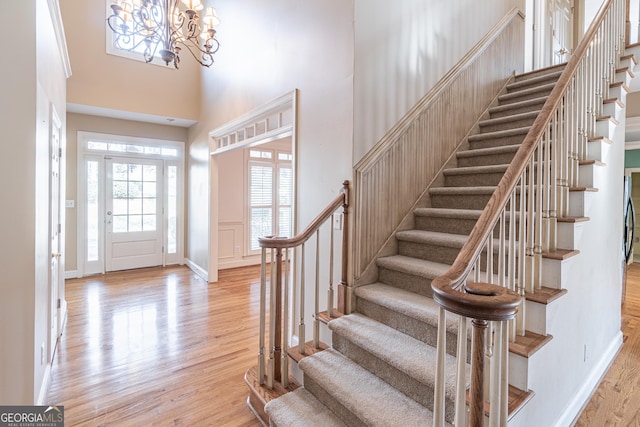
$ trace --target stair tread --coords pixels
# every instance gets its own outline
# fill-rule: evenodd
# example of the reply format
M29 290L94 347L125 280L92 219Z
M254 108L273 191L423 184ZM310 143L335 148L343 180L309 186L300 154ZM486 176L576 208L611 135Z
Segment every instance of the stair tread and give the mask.
M502 130L487 132L480 133L469 136L468 141L470 142L474 142L492 139L496 139L506 137L517 135L525 135L530 131L530 126L525 126L527 127L522 127L505 130ZM512 104L508 104L507 106L516 105L516 103Z
M313 340L305 342L305 354L300 353L298 345L292 347L288 347L287 352L288 356L297 363L298 363L304 358L312 355L324 350L330 347L323 342L319 342L319 347L320 348L316 349L313 344Z
M493 125L507 123L514 121L535 118L541 111L531 111L533 112L528 112L509 115L504 117L493 118L479 121L479 125L480 127Z
M524 80L532 78L538 75L543 75L542 73L550 72L554 72L553 69L557 68L561 73L564 69L567 64L565 61L564 63L553 65L522 73L515 76L516 80Z
M474 187L434 187L429 190L430 194L461 194L459 195L466 194L493 194L493 193L497 187L495 186L476 186Z
M517 88L525 86L530 86L533 84L550 80L554 80L554 84L563 72L563 70L558 70L560 71L556 71L538 75L535 75L525 79L521 79L515 82L511 83L507 85L507 90L517 89Z
M323 427L325 426L338 427L348 426L328 408L319 401L310 393L302 387L296 390L268 403L265 407L271 421L280 427L299 425L303 425L311 427Z
M357 417L366 425L375 426L383 426L396 425L400 419L404 425L431 425L433 421L433 416L432 412L396 389L375 375L333 349L329 349L301 361L300 366L304 373L312 378Z
M440 306L431 298L378 282L372 284L363 286L356 288L355 293L358 298L365 299L378 305L431 325L437 326ZM447 316L447 330L453 333L457 333L458 321L459 317L452 314Z
M532 106L533 105L544 104L548 98L548 96L543 96L541 97L535 98L516 102L508 104L496 106L489 109L489 114L498 113L510 110L515 109Z
M403 272L425 278L432 279L444 274L450 267L449 265L401 255L392 255L394 256L381 257L376 260L377 266Z
M460 234L454 234L441 232L420 230L414 229L416 230L407 230L396 232L396 239L403 241L408 241L418 243L430 243L448 247L461 248L467 240L468 236Z
M516 152L519 148L521 144L513 144L515 145L510 145L494 147L473 149L462 151L457 152L456 155L458 158L471 157L486 155L491 155L507 153Z
M525 291L525 296L526 300L535 302L546 305L556 300L568 292L566 289L557 289L545 287L540 288L542 289L536 289L534 293L530 293Z
M418 216L429 217L452 218L475 219L477 220L480 216L482 212L481 210L453 209L443 208L418 208L414 210L414 215Z
M504 173L507 169L509 165L505 164L498 165L491 165L475 166L459 167L446 169L442 172L445 176L460 175L483 174L494 173Z
M516 335L516 342L509 342L509 351L526 358L530 357L544 346L548 342L553 339L553 335L542 335L529 331L525 331L525 336Z
M500 102L528 95L534 94L537 92L542 92L552 90L556 83L554 82L548 84L536 86L535 87L518 90L510 92L506 94L500 95L498 97L498 101Z
M435 385L435 372L432 368L435 364L437 356L436 348L386 325L359 314L352 314L330 322L329 327L334 334L338 334L387 364L404 373L423 384L430 385ZM455 378L456 358L446 353L445 370L445 378ZM455 397L453 382L448 382L445 388L446 395L450 400Z

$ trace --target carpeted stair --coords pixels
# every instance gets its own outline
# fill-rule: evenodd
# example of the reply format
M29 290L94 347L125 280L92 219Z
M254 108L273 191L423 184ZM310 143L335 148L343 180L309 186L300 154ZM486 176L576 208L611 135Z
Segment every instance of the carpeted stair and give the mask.
M265 408L273 426L347 425L352 426L383 426L432 425L432 415L438 308L431 298L431 280L447 271L457 255L558 78L563 68L555 67L516 77L498 98L497 105L489 110L489 117L479 122L479 133L468 138L468 149L457 153L457 167L444 170L444 186L429 189L430 207L414 211L415 229L396 232L397 255L377 258L378 282L356 288L356 312L328 322L332 335L332 348L301 359L298 367L304 372L304 387L268 403ZM446 388L446 420L453 423L455 348L458 320L448 315L447 357Z

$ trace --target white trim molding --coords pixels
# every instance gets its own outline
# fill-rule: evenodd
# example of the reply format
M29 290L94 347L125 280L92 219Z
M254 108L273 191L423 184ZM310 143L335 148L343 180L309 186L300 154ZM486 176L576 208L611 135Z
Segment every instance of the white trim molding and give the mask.
M184 259L184 264L188 266L193 272L208 283L209 282L208 278L208 274L206 270L201 267L191 260L187 258Z
M59 0L48 0L48 7L56 37L60 58L62 62L65 73L65 77L68 79L72 74L72 73L66 40L59 4Z
M272 100L261 106L213 130L209 134L210 139L211 155L216 155L230 150L250 147L293 135L297 89L288 93Z

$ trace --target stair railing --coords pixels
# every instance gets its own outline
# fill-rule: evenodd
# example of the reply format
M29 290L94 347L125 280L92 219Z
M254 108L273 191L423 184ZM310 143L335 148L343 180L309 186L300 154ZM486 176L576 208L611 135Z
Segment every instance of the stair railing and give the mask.
M290 305L297 290L299 300L298 315L298 352L302 355L307 353L305 338L306 333L305 318L306 289L305 285L306 247L308 243L315 243L315 282L313 340L312 345L314 349L320 349L319 325L321 316L325 315L330 318L350 311L350 294L348 279L349 189L349 181L344 181L340 194L299 234L290 238L272 236L259 238L259 244L262 249L260 299L260 321L258 367L259 384L273 390L276 381L286 388L289 384L288 369L288 337ZM320 280L320 255L321 229L329 228L329 257L326 313L321 313ZM342 229L342 243L339 261L335 258L334 233L334 224L339 224ZM333 289L334 265L339 263L341 270L341 280L337 290ZM300 267L300 275L294 273L292 267L294 263ZM342 219L337 219L337 214L342 215ZM267 313L267 299L270 308ZM267 298L267 287L270 293ZM337 313L335 306L337 297ZM315 242L310 241L315 237Z
M442 426L455 410L455 425L484 426L485 404L489 403L489 425L506 425L508 414L508 351L509 339L524 333L524 292L534 292L541 287L542 271L542 254L556 250L556 227L558 219L569 215L569 191L579 189L579 161L586 159L588 142L595 138L604 100L609 98L609 87L614 81L618 60L624 49L625 33L625 0L606 0L564 69L559 79L460 252L450 269L432 282L434 300L441 306L438 336L438 354L434 408L434 426ZM473 330L468 415L466 401L467 321L459 321L455 402L454 408L445 406L444 366L446 343L446 311L471 319ZM485 364L488 360L490 368L485 375Z

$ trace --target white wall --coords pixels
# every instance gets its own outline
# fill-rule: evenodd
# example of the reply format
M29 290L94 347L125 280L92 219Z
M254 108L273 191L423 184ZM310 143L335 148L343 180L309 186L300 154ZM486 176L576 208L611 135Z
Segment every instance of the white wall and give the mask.
M222 22L217 31L221 48L211 69L202 70L203 101L200 122L190 129L190 150L188 162L189 199L188 258L205 270L209 269L212 259L217 263L217 246L208 251L209 223L218 224L218 181L209 182L209 142L206 137L209 131L273 99L299 88L298 171L297 175L298 223L303 227L340 191L342 180L351 178L352 153L353 45L353 2L344 0L312 1L279 0L266 4L257 0L242 1L217 0L215 6ZM214 208L208 213L208 188ZM212 241L217 242L217 227L212 228ZM217 171L211 175L217 180Z
M516 5L524 12L524 0L493 0L489 2L473 0L438 0L434 1L412 0L393 1L389 0L355 0L355 64L354 87L354 164L361 159L384 135L395 124L502 18Z
M48 360L41 361L41 344L47 345L48 337L49 296L48 291L49 257L48 239L49 185L48 167L49 163L49 123L50 105L54 106L64 123L65 103L65 75L48 7L47 0L27 0L19 2L0 2L0 35L4 41L15 39L15 34L20 34L21 55L12 55L10 63L0 69L3 96L0 102L0 124L3 130L0 176L7 185L2 186L3 205L12 207L0 211L0 225L3 238L0 248L0 295L0 340L3 344L0 351L0 404L34 404L38 398L47 370Z

